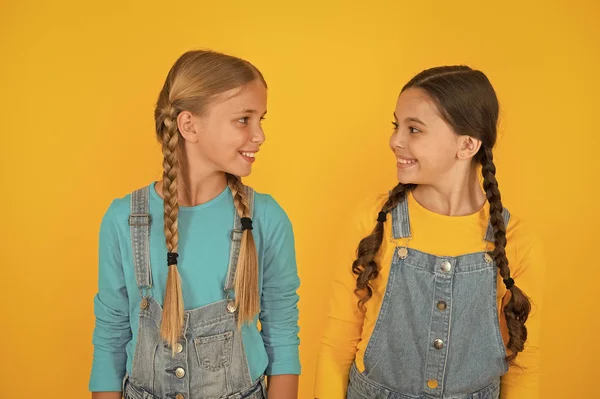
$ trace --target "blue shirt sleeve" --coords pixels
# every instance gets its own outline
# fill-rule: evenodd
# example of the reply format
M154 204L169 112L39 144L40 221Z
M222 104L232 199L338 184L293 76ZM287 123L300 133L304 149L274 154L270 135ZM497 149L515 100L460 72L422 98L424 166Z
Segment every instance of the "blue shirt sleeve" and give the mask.
M129 318L129 305L121 259L121 252L119 241L117 220L115 214L116 203L113 201L103 218L101 225L99 239L99 272L98 291L94 300L95 326L93 337L94 351L92 369L89 385L90 392L122 391L122 381L125 375L127 359L126 347L132 336Z
M269 361L266 375L300 374L298 323L298 296L299 278L297 272L293 230L291 223L285 212L271 196L267 196L267 205L265 209L265 250L263 272L263 283L261 303L261 311L259 316L262 328L261 332Z

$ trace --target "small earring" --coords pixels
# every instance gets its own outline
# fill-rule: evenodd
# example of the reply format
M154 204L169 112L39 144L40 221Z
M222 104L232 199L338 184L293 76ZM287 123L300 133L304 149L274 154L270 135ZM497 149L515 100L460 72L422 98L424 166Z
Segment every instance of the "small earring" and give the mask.
M464 157L464 153L460 153L460 157Z

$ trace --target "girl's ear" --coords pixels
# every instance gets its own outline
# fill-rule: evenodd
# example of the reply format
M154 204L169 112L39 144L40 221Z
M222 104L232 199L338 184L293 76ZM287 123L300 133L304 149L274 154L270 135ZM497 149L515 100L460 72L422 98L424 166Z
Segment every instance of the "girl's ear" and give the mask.
M470 136L460 136L458 139L457 154L457 158L462 159L470 159L474 157L478 152L482 144L481 140L474 138Z
M197 118L189 111L181 111L177 117L177 123L178 129L182 137L186 140L193 143L197 143L199 139L198 132L198 125L199 124L195 123Z

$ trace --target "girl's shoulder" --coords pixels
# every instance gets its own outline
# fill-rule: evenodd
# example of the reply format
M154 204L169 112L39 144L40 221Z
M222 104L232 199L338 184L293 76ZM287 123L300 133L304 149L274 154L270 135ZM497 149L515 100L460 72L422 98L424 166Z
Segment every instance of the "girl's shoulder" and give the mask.
M539 231L535 224L530 220L520 216L511 212L508 224L506 227L506 232L507 240L518 243L522 246L526 244L531 246L540 240Z
M511 213L509 222L506 228L506 233L507 245L506 247L507 255L512 262L511 270L517 275L532 267L537 268L543 268L546 262L543 241L538 226L530 220Z
M254 192L254 203L253 220L261 226L266 231L276 230L282 227L287 228L291 228L291 222L286 211L283 208L275 199L272 195L255 191Z
M131 213L131 198L133 191L119 197L113 198L105 212L102 220L103 224L110 224L122 228L129 228L129 217ZM139 188L151 188L150 185Z

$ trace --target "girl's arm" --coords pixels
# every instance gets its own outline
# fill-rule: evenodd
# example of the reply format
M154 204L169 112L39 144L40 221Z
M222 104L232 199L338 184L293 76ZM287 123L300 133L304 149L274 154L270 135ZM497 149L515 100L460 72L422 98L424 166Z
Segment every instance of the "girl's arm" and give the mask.
M271 399L297 399L298 395L298 375L276 375L268 378L268 397Z
M122 399L122 393L120 392L93 392L92 395L92 399Z
M357 305L359 298L354 292L356 285L356 276L352 271L352 264L355 259L356 249L361 239L369 235L375 225L375 219L381 206L382 199L378 198L374 201L370 199L360 205L356 213L345 226L337 230L332 242L335 244L330 262L334 265L325 273L332 275L331 283L328 287L329 291L320 296L329 301L328 313L318 355L314 397L320 399L346 399L346 394L350 369L355 360L357 346L361 339L364 319L364 313L358 309Z
M545 269L546 264L541 241L537 235L531 231L529 226L518 220L507 238L509 245L513 245L514 255L511 260L515 264L509 264L515 283L530 299L532 308L525 325L527 329L527 337L524 350L518 354L515 360L516 365L510 367L508 372L501 377L501 399L536 398L540 396L540 346L541 318ZM506 342L508 338L504 313L501 309L499 316L500 322ZM502 306L506 304L511 294L506 292L502 300ZM507 255L511 254L507 246Z
M127 359L126 346L132 337L129 319L129 304L121 258L118 224L118 204L113 202L103 218L100 230L99 245L99 269L98 292L94 300L95 326L93 337L94 353L89 388L93 393L92 398L120 398L119 393L122 389L122 382L126 372L126 365ZM125 218L128 213L128 204L124 205Z
M259 317L262 329L261 333L269 361L266 372L269 377L269 398L274 399L297 398L298 375L300 374L298 324L298 294L299 280L297 272L294 238L291 223L283 210L272 198L268 197L264 220L264 240L265 246L262 283L261 308Z

